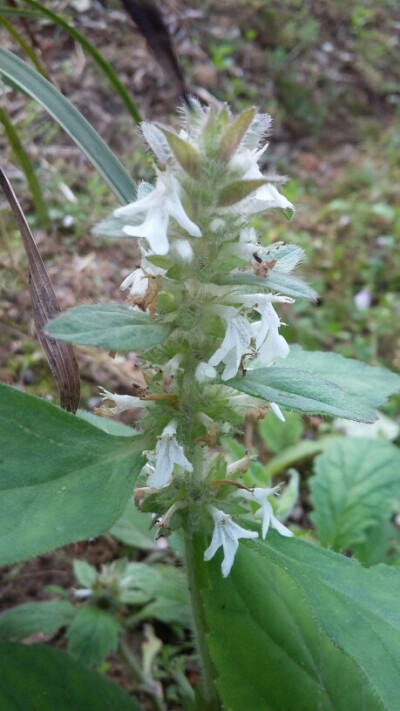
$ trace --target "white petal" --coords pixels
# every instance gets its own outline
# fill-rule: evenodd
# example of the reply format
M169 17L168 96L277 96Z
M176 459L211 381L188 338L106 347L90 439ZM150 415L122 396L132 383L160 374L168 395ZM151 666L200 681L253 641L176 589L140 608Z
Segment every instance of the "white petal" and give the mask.
M129 236L146 238L154 254L163 255L168 253L169 249L169 244L167 235L167 231L169 218L167 212L163 209L157 209L148 213L145 219L141 224L133 226L127 225L123 228L123 232Z
M99 388L102 401L109 400L115 404L115 408L108 408L109 412L113 414L118 414L126 410L136 408L143 408L145 404L140 398L133 396L125 395L121 395L114 393L108 391L102 387Z
M125 278L120 287L121 291L129 289L132 296L141 297L145 296L148 288L148 280L142 268L138 268L133 272Z
M276 358L284 358L288 356L290 350L289 346L283 336L280 335L277 329L273 329L271 328L258 354L260 361L268 365Z
M198 382L202 383L214 380L217 374L215 368L208 363L204 362L200 362L196 368L195 374L195 378Z
M227 577L233 565L235 555L238 548L240 538L258 538L257 532L247 530L241 527L232 520L231 516L220 511L214 507L210 506L210 511L215 523L212 539L210 545L204 553L204 560L209 561L215 554L219 547L223 547L224 556L221 568L223 576Z
M274 413L278 419L284 422L286 421L284 416L280 408L276 403L272 402L270 404L271 409Z

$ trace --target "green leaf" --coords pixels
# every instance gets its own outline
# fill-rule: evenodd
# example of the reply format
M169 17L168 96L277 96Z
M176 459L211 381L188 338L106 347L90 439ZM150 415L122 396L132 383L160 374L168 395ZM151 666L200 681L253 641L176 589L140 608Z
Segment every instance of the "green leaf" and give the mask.
M324 378L329 374L329 381L335 383L347 392L370 407L379 407L385 404L391 395L400 391L400 376L384 368L371 366L357 360L346 358L336 353L325 353L317 351L305 351L299 346L291 346L290 353L286 360L277 360L278 366L284 365L295 370L300 369L313 373L316 378L320 376Z
M355 360L345 358L335 353L306 352L294 345L286 359L277 358L275 367L266 368L258 361L254 362L244 378L227 381L228 385L242 392L291 408L313 414L333 415L357 421L370 422L374 421L378 415L376 408L386 402L390 394L400 390L400 377L382 368L375 368Z
M153 550L156 546L156 540L157 530L154 528L150 528L153 516L140 511L134 506L133 502L129 501L124 513L114 526L110 530L111 535L126 544L142 550Z
M85 561L76 559L73 562L73 568L75 577L81 586L82 585L86 588L91 588L95 581L97 576L96 568Z
M50 634L62 627L68 626L73 620L75 613L75 609L72 604L65 600L51 600L53 601L33 602L24 604L7 610L0 615L0 641L20 641L26 639L35 633Z
M300 439L304 429L301 417L297 413L285 412L285 423L278 419L271 410L265 415L264 419L259 422L259 432L263 441L271 451L277 453L291 446L294 446Z
M271 531L265 542L261 540L241 542L231 573L226 580L222 578L219 558L204 565L208 580L204 584L203 596L209 632L209 648L217 673L217 683L225 708L234 711L277 711L309 711L315 709L350 711L361 708L365 711L398 711L398 683L400 672L400 573L388 567L364 569L355 561L295 539L287 539Z
M71 137L91 162L118 198L125 203L132 201L136 193L136 188L134 183L114 154L108 147L91 125L67 99L39 73L18 57L4 48L0 48L0 74L6 82L7 78L21 90L41 105L59 124Z
M168 129L159 124L156 124L158 128L162 131L168 142L170 148L175 158L185 171L193 178L198 179L200 175L201 165L200 156L193 146Z
M98 606L90 604L78 610L72 623L67 632L68 644L68 652L78 661L89 666L99 666L110 652L117 650L118 640L118 636L121 630L121 626L113 616Z
M314 510L311 517L322 545L338 550L348 549L366 541L368 530L383 524L389 519L393 511L393 504L400 493L400 451L390 443L375 440L358 438L347 438L331 447L316 459L314 469L315 473L310 481L311 497Z
M94 671L86 669L63 652L40 645L28 646L14 643L1 643L0 648L0 667L2 671L0 679L0 707L2 711L101 711L143 711L137 702L118 687Z
M188 628L190 628L192 623L191 613L189 608L189 604L186 578L182 571L170 565L155 565L152 570L156 570L159 576L159 582L154 600L148 603L135 617L136 621L153 618L161 621L167 624L172 624L176 623Z
M222 136L220 143L219 153L222 160L227 161L230 159L238 147L255 116L257 112L257 108L251 107L240 114L234 119L225 131Z
M4 385L0 385L0 507L2 511L0 522L0 564L7 565L71 542L96 536L108 530L119 519L133 490L134 482L144 463L144 459L140 453L143 447L141 438L115 437L44 401Z
M60 315L49 323L46 330L49 335L56 339L86 345L95 345L106 349L127 351L132 350L145 350L161 343L167 338L171 331L171 327L158 322L146 314L134 310L120 304L101 304L77 306Z
M374 410L355 400L354 396L347 393L335 383L303 370L294 371L290 368L274 366L274 367L256 369L248 371L244 378L226 381L227 385L247 394L267 401L312 414L321 414L339 416L360 421L372 421L377 417Z
M225 207L232 205L242 200L262 186L268 183L268 181L264 179L254 179L252 180L238 180L233 182L221 189L218 198L218 206Z
M258 276L249 270L245 272L236 271L229 274L218 279L218 283L223 284L227 284L244 285L254 290L255 292L266 289L276 291L294 298L302 298L313 301L318 298L317 292L300 278L273 269L266 277Z

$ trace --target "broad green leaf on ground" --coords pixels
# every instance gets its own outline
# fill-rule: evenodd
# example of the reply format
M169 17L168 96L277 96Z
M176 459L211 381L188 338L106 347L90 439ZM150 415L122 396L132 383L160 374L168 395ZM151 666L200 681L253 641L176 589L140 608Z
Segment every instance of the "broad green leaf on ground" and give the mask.
M116 196L124 203L131 202L136 194L135 184L117 158L90 124L68 100L49 82L33 68L14 54L0 47L0 75L5 81L10 80L13 86L17 87L41 105L71 137L104 179Z
M50 601L32 602L17 606L7 610L0 615L0 640L5 641L20 641L25 639L36 633L50 634L62 627L67 626L72 622L75 614L75 609L73 605L65 600L54 600Z
M225 707L233 711L277 711L309 711L315 709L334 711L398 711L400 667L400 574L388 566L366 569L353 560L295 539L287 539L271 531L265 540L241 542L231 573L223 580L220 569L220 554L205 567L208 589L205 582L203 595L211 656L217 672L217 685Z
M93 345L108 349L125 351L134 350L145 350L159 344L165 340L171 331L171 327L165 325L158 322L145 313L138 312L123 305L110 303L112 304L101 304L77 306L63 313L48 324L46 331L53 338L83 345Z
M121 631L121 626L117 620L111 614L97 606L89 604L78 610L72 623L67 632L68 644L68 651L76 660L83 664L90 666L99 666L110 652L117 649L119 632Z
M254 362L244 377L227 381L226 384L242 392L291 408L313 414L332 415L363 422L373 422L378 416L376 408L385 403L391 394L400 390L400 376L381 368L375 368L354 360L346 359L339 355L331 353L309 352L293 346L287 359L278 359L273 367L265 368L258 361Z
M400 450L388 442L358 438L345 438L328 449L316 459L314 467L315 475L310 479L311 498L314 510L311 517L322 545L336 550L349 549L366 541L368 531L389 520L394 510L394 503L400 494Z
M147 514L137 509L132 501L129 501L123 515L111 529L110 532L114 537L126 544L144 550L153 550L156 546L156 541L157 529L151 528L152 514Z
M73 562L73 567L74 575L79 584L85 588L90 589L94 583L97 577L97 573L96 568L84 560L75 559Z
M108 530L120 517L133 490L134 482L144 463L141 453L143 444L140 438L130 438L108 435L90 424L42 400L4 385L0 385L0 506L2 513L0 520L0 565L16 562L74 541L90 538Z
M263 441L272 452L278 453L285 449L294 445L300 440L304 427L300 415L295 412L285 412L285 423L278 419L271 410L265 415L264 419L259 422L259 432Z
M0 705L1 711L143 711L137 702L116 685L106 680L100 674L87 669L63 652L41 645L30 646L14 643L0 643L0 650Z
M190 629L192 621L187 590L187 582L182 570L178 569L171 565L157 565L151 568L157 572L159 579L154 599L145 606L135 617L136 621L153 618L161 621L167 624L179 624Z

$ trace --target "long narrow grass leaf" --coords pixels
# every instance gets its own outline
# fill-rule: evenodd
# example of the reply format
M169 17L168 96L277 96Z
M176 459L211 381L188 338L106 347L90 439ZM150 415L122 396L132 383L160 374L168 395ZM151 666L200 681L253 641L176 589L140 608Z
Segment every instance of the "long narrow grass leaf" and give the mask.
M130 202L135 197L136 191L134 182L114 154L95 130L73 105L70 101L63 96L60 92L34 69L18 57L4 48L0 48L0 75L9 80L41 105L59 124L71 137L84 153L107 183L116 196L124 203Z
M34 50L28 43L25 39L3 15L1 8L0 9L0 22L9 34L20 47L22 50L32 62L40 74L41 74L48 79L48 74L46 69L40 61L37 56Z
M112 66L103 57L99 52L84 35L60 16L45 7L40 3L35 0L25 0L25 2L50 19L74 38L91 57L108 79L115 90L123 102L136 123L140 123L142 119L136 106L129 93L119 78Z
M0 121L3 125L7 138L27 181L35 208L38 220L41 225L45 227L49 224L49 219L46 204L42 192L40 184L36 175L35 170L30 158L21 141L18 134L9 117L0 105Z

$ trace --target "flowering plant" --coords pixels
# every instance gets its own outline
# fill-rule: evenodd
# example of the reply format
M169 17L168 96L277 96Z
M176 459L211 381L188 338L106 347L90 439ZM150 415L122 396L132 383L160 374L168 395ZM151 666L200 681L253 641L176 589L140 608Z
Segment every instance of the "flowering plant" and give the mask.
M142 261L121 283L129 305L107 304L78 306L54 319L47 326L48 335L58 340L138 353L146 384L133 395L120 395L101 389L102 404L96 414L106 416L133 409L143 412L131 437L114 436L53 406L3 386L3 446L6 522L0 547L3 562L12 562L63 544L110 530L132 496L139 508L154 515L153 523L164 535L176 530L183 540L194 631L202 667L197 709L315 708L343 708L343 698L350 699L346 707L376 709L375 697L394 710L391 683L374 676L374 685L365 679L373 673L363 634L374 644L382 644L383 627L393 635L393 646L400 645L386 605L380 627L376 621L376 591L391 575L391 586L399 587L398 576L383 570L366 570L344 557L299 541L280 519L274 501L280 487L262 486L251 474L252 451L232 462L225 448L225 436L236 432L248 414L261 420L269 408L284 423L284 408L363 421L374 421L377 407L399 386L398 376L329 354L309 353L290 347L284 337L284 311L297 298L315 299L315 292L291 272L304 256L300 247L278 243L263 246L251 222L252 216L273 209L292 212L294 208L259 167L271 119L252 108L233 118L227 108L205 109L195 102L179 133L161 125L143 124L142 134L157 159L155 185L141 183L135 198L97 226L99 235L136 238ZM23 411L17 427L32 434L19 451L9 444L16 431L9 414ZM352 634L348 616L357 617L358 636ZM305 703L293 707L293 689ZM17 485L8 486L8 472L16 476Z

